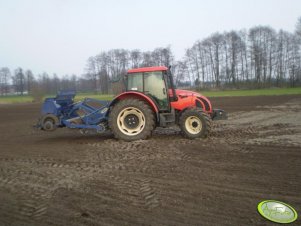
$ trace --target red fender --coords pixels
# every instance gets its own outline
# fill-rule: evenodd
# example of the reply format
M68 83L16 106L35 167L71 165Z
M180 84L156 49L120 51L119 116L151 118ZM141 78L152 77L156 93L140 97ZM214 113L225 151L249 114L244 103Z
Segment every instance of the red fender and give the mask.
M114 105L114 104L123 99L128 98L134 98L146 101L151 107L155 113L158 113L159 111L157 107L150 97L149 97L144 94L139 92L129 91L127 92L121 93L120 95L116 96L110 104L110 106Z
M212 107L210 100L206 97L202 95L201 94L198 98L199 100L203 102L204 105L206 105L206 107L204 106L206 108L202 108L205 109L208 113L212 113L213 110Z

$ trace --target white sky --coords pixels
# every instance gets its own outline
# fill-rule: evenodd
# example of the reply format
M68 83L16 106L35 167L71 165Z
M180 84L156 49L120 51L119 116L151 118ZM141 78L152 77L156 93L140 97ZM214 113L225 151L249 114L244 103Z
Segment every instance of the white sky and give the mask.
M12 70L20 66L24 69L32 69L34 74L45 72L50 74L55 73L62 75L74 73L78 75L82 74L88 57L93 56L104 50L116 48L149 50L170 45L175 54L177 59L181 59L186 48L191 47L196 40L204 38L217 31L221 32L251 27L257 25L269 25L277 30L282 29L292 32L294 31L297 18L301 16L301 0L169 0L40 0L0 0L0 67L8 66Z

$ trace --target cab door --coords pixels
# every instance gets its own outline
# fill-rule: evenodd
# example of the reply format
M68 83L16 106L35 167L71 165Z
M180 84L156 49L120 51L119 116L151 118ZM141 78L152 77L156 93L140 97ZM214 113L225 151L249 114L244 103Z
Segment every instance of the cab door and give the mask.
M165 80L164 79L163 74L160 70L159 72L145 72L143 78L144 76L144 93L154 100L160 111L168 111L170 108L168 96L168 91L166 88Z

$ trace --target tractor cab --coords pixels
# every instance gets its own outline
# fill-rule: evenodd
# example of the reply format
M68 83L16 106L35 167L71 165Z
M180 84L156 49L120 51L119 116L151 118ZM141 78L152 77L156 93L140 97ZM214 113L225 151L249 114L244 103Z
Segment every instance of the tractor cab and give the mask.
M170 103L173 99L169 92L173 93L174 89L173 85L172 78L167 67L160 67L151 67L134 69L128 70L126 82L126 91L131 91L140 92L147 96L151 98L158 108L160 112L170 111Z

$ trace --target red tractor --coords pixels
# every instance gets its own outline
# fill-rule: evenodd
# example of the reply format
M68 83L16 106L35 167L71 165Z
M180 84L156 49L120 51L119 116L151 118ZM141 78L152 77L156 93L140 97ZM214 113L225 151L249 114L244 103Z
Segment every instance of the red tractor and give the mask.
M210 101L205 97L198 93L190 91L175 89L172 76L169 69L161 66L162 67L148 67L129 70L125 77L126 91L117 96L111 102L107 101L101 101L89 98L79 102L74 102L75 92L69 91L65 91L59 92L55 98L46 98L42 107L42 115L37 125L37 127L45 131L53 131L57 128L63 127L80 129L84 131L93 130L100 132L110 129L114 134L117 139L131 141L141 139L145 139L151 135L153 130L157 127L167 127L175 124L179 126L184 136L190 138L206 137L210 134L212 120L222 119L226 119L226 113L222 110L213 110Z
M133 69L129 70L125 78L126 87L126 91L117 96L110 104L110 108L108 112L108 123L109 127L117 139L129 141L148 138L156 127L167 127L173 125L179 125L183 135L188 138L193 138L206 137L210 134L212 120L226 119L227 115L224 111L219 109L213 110L210 101L205 97L198 93L190 91L175 89L172 76L168 67L159 66L161 67L149 67Z

